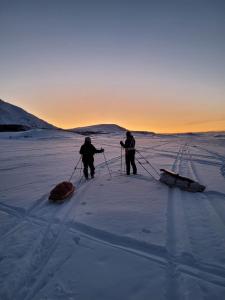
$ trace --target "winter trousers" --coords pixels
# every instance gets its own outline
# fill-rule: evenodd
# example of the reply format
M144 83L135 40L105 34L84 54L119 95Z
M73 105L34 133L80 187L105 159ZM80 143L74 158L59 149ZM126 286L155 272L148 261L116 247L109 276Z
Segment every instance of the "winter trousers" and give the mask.
M128 150L125 156L126 164L126 171L127 175L130 175L130 165L131 165L133 170L133 174L137 174L137 168L135 162L135 151L131 150L129 152Z
M94 163L94 159L90 159L88 160L83 160L83 167L84 165L83 171L85 178L88 179L88 168L89 166L90 170L91 177L94 177L95 171Z

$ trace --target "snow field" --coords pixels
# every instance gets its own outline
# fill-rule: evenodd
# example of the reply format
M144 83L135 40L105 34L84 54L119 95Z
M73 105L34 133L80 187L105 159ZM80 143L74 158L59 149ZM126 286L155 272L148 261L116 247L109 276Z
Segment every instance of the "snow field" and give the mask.
M198 181L207 186L206 192L193 194L176 189L169 188L153 178L137 163L138 175L125 176L121 167L119 142L122 136L96 136L93 141L97 148L103 147L112 173L110 178L102 153L95 156L96 178L85 183L79 168L72 181L78 189L73 197L60 206L47 202L48 193L56 183L68 179L79 156L79 148L83 140L83 136L66 134L52 139L52 133L44 134L33 132L30 138L0 138L1 147L0 186L0 299L82 299L139 299L223 299L225 292L225 179L223 170L225 161L224 144L222 140L211 136L154 137L136 136L137 146L143 156L157 168L167 168ZM151 171L148 164L137 154L137 158Z

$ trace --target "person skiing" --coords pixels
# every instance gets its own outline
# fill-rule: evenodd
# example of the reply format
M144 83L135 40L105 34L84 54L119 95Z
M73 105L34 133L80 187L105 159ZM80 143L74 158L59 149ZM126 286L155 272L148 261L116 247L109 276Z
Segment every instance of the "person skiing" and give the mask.
M123 141L120 141L120 145L124 148L125 148L125 155L126 167L126 171L127 175L130 175L130 165L132 165L133 173L134 175L137 174L137 168L135 162L135 140L133 136L130 131L127 131L126 134L126 139L124 144Z
M91 138L86 136L84 144L81 147L79 152L82 156L82 160L84 168L83 167L83 172L86 179L88 179L88 167L90 168L90 172L91 178L94 178L95 171L94 162L94 154L96 153L100 153L104 152L104 149L102 147L100 150L96 149L92 143L91 142Z

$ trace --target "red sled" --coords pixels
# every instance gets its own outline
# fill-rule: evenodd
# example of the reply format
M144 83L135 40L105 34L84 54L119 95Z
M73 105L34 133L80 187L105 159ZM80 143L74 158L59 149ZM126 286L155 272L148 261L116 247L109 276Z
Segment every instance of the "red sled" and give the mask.
M49 200L53 202L58 202L58 203L62 202L66 199L72 196L75 190L75 188L71 182L64 181L56 185L54 189L52 189L49 196Z

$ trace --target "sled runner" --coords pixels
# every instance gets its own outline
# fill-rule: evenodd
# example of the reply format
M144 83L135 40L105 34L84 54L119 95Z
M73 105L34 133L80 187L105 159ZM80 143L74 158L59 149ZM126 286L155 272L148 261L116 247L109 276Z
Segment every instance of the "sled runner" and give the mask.
M51 193L50 191L49 200L53 202L58 202L58 203L62 202L66 199L70 197L71 197L75 190L75 188L71 182L65 181L56 185L54 189L52 189Z
M159 180L164 183L171 187L178 187L183 190L191 192L202 192L205 190L205 186L204 186L193 180L189 178L181 176L178 174L166 169L160 169L161 172Z

